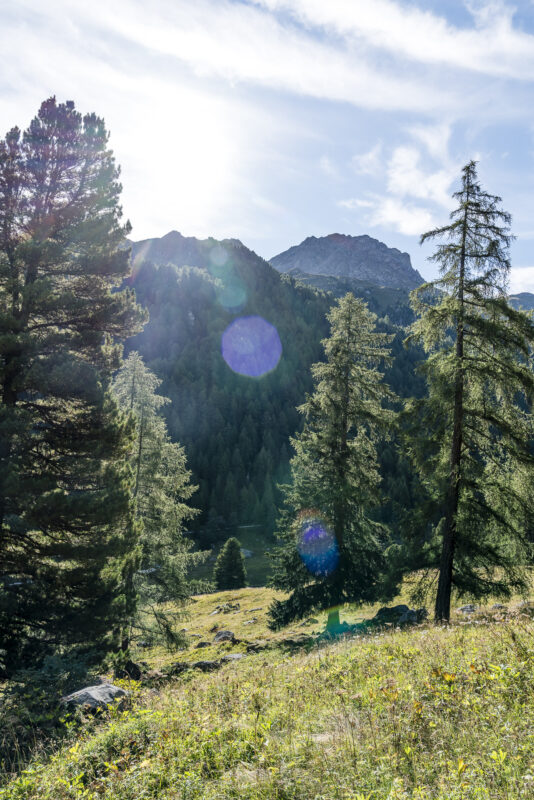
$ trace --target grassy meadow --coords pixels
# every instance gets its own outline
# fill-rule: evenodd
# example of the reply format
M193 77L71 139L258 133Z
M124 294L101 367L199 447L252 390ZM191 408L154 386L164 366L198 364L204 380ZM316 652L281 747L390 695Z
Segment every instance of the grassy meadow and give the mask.
M156 648L139 650L134 657L163 674L173 661L220 658L227 653L243 653L243 657L210 674L191 669L173 679L156 677L149 683L120 681L132 694L127 708L109 710L101 719L87 718L80 727L73 725L62 746L47 754L44 750L17 776L0 788L0 798L7 800L83 798L193 800L405 800L512 800L534 797L534 631L529 610L512 603L509 612L482 609L468 619L457 613L451 627L420 626L406 630L392 629L334 642L318 641L311 635L324 629L325 613L273 635L266 627L266 611L274 593L270 589L247 589L195 597L186 623L187 648L172 655ZM216 628L232 630L241 643L226 643L198 649L198 641L212 641ZM342 617L349 621L371 616L374 608L343 609ZM260 652L247 652L246 642L262 642Z

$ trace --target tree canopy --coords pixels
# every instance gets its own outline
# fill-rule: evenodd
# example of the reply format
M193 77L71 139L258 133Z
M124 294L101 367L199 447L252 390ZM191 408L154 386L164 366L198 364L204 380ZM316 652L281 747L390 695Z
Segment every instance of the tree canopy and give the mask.
M526 590L525 568L531 557L526 521L533 516L533 435L532 401L534 394L533 360L534 326L532 315L514 309L507 301L507 282L509 273L510 215L501 209L501 199L484 191L477 180L476 164L472 161L462 169L461 188L453 195L457 203L449 224L422 235L422 241L439 240L433 259L440 268L440 278L421 286L412 293L413 308L418 317L411 329L410 339L420 342L428 355L423 367L429 394L410 405L412 453L428 498L416 517L411 543L415 548L418 567L438 568L435 614L437 620L449 620L451 592L453 588L461 595L480 597Z
M274 585L291 593L288 599L274 602L270 612L272 627L278 627L317 608L330 608L346 602L373 602L381 590L381 579L385 564L385 548L388 538L386 528L371 518L371 509L380 503L380 477L376 445L393 421L393 413L384 403L394 397L383 381L380 367L388 362L390 336L375 330L376 318L361 300L348 293L328 314L331 330L330 336L323 341L327 362L313 364L314 391L299 409L304 417L304 430L291 440L295 453L291 461L291 483L283 486L284 502L279 523L280 546L274 552ZM339 614L332 614L329 627L339 625Z
M60 104L53 97L43 103L26 131L13 128L0 143L0 630L9 669L31 654L33 661L49 648L62 644L106 647L117 641L136 601L132 577L137 565L137 529L134 521L128 455L134 435L133 422L119 412L110 392L111 375L120 365L121 348L117 341L140 331L144 318L130 290L116 291L129 273L128 252L121 247L130 227L121 223L119 172L110 149L104 121L94 114L81 115L71 102Z

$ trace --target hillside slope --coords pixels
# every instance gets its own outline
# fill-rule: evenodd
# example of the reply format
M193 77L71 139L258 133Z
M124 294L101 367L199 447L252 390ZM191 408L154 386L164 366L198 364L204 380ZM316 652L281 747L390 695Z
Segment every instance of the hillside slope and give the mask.
M79 734L73 727L64 746L49 760L42 756L0 791L0 797L11 800L69 800L73 798L133 800L393 800L531 800L534 783L534 663L531 620L521 611L497 618L495 610L468 622L459 615L449 628L426 625L402 631L397 629L311 648L290 646L281 639L257 653L247 652L244 645L218 645L218 656L244 654L211 674L192 669L148 687L124 682L134 693L130 709L112 711L98 724L87 719ZM202 619L202 638L213 637L207 625L233 629L235 622L242 617L241 629L248 640L257 638L246 622L270 601L269 594L245 590L197 599L188 626L190 634L196 629L197 610ZM211 612L229 603L241 605L228 614ZM143 656L157 663L157 652ZM210 650L196 651L201 659Z

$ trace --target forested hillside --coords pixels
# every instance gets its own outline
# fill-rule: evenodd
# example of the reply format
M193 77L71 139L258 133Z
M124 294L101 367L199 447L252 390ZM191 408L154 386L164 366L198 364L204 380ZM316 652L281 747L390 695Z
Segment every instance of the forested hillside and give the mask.
M279 276L271 266L234 240L218 243L209 240L199 244L197 252L186 254L195 264L182 270L173 265L158 267L143 261L131 279L139 301L150 310L150 321L143 333L128 341L128 348L138 350L163 382L161 390L172 401L165 411L171 436L184 445L198 490L192 501L203 513L198 525L204 529L204 541L223 538L227 528L240 524L257 524L272 529L275 516L275 484L285 479L289 456L288 439L300 424L297 408L310 388L309 365L321 357L320 341L327 333L325 315L331 302L326 295ZM282 356L275 370L257 379L234 373L221 355L221 336L234 319L257 314L276 327L282 344ZM213 264L214 249L219 263Z
M194 482L200 487L191 502L203 512L194 525L198 541L203 544L221 541L238 525L257 525L268 539L276 520L277 484L287 479L290 454L289 439L303 423L297 409L311 389L310 365L324 357L320 342L329 332L325 316L335 296L305 285L289 276L282 275L237 240L199 240L173 232L162 238L132 244L134 271L131 281L140 303L149 310L150 321L142 333L127 342L127 350L139 350L148 365L163 380L161 392L172 400L165 410L170 435L185 447ZM282 356L276 369L256 379L234 373L221 355L221 336L233 320L257 314L276 327L282 344ZM422 382L413 372L420 351L403 347L404 329L382 320L380 329L396 335L391 347L395 359L385 376L399 396L420 395ZM411 478L407 465L400 466L394 442L387 442L381 448L385 492L401 505L411 505ZM379 289L369 284L361 292L375 313L410 321L407 292ZM390 522L394 514L393 502L388 500L376 513ZM388 290L393 297L383 298Z

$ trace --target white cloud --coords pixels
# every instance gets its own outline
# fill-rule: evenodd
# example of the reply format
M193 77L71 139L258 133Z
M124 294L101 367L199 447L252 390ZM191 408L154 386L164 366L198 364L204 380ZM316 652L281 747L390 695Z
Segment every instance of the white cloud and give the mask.
M400 55L408 60L434 64L440 64L490 75L510 77L521 80L534 78L534 37L513 26L513 9L504 2L473 2L468 5L476 23L474 27L460 28L449 23L444 17L395 0L294 0L254 0L257 4L273 11L288 11L308 27L325 29L339 36Z
M382 197L376 201L374 209L368 220L369 224L386 228L392 228L404 235L419 235L435 227L436 222L431 212L425 207L408 203L399 198L391 197Z
M378 141L369 151L363 153L354 155L351 160L351 165L353 169L357 174L366 175L376 175L381 169L383 165L382 150L382 142Z
M425 147L429 155L434 158L445 162L449 160L449 144L451 133L451 125L445 121L438 124L413 126L408 129L412 137L420 141Z
M431 172L424 171L420 165L420 154L417 148L410 146L400 146L395 148L387 166L388 180L387 187L389 192L400 197L412 197L433 202L447 209L451 208L450 188L459 171L457 167L444 168Z
M43 22L43 30L63 27L63 46L51 58L45 39L39 40L37 29L31 43L27 28L19 28L15 37L8 24L3 27L2 58L5 68L15 76L23 52L49 72L53 70L59 56L71 43L70 63L77 60L76 48L89 50L88 43L95 42L102 66L106 63L110 73L126 65L113 55L117 47L138 47L153 63L157 56L171 59L166 66L171 72L178 65L186 65L197 77L222 79L227 82L253 84L313 97L347 102L371 109L404 109L428 113L446 107L452 110L458 106L456 92L439 85L439 78L402 74L390 66L382 67L372 61L367 54L349 43L322 41L298 28L279 21L275 16L260 8L225 0L153 0L149 7L140 0L116 0L112 3L73 4L71 0L50 0L44 8L41 0L6 0L8 5Z
M510 290L512 293L525 292L534 292L534 266L526 266L524 267L514 267L511 269L510 282Z

